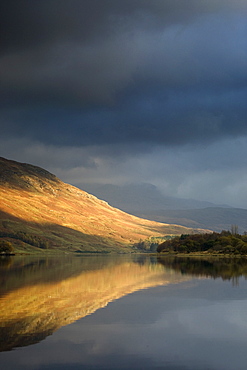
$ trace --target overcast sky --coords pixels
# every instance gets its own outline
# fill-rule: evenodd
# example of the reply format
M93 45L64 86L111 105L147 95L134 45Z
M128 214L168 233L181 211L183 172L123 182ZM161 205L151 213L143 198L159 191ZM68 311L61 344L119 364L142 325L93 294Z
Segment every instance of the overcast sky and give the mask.
M247 208L247 0L17 0L0 0L0 117L1 133L0 140L1 156L11 159L41 166L54 173L63 180L80 187L85 183L117 184L146 182L154 184L167 195L204 200Z

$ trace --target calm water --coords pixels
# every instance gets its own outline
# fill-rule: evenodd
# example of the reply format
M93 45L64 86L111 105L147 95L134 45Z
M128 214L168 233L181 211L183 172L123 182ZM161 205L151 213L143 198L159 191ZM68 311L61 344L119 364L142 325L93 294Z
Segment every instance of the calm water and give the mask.
M15 258L0 261L0 367L5 370L36 369L167 369L175 370L228 369L240 370L247 368L247 260L213 259L209 260L169 258L159 259L147 256L86 256L79 257L31 259Z

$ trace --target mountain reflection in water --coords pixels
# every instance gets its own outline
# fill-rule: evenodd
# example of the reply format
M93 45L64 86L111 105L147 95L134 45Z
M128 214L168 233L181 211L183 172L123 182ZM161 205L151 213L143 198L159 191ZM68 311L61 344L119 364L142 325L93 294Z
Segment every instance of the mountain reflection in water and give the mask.
M40 341L58 329L92 313L105 306L110 302L135 291L147 288L187 280L180 274L175 274L173 270L156 263L156 259L145 257L131 257L87 256L83 257L35 259L19 258L3 259L1 264L0 315L0 351L10 350L16 347L29 345Z
M170 257L130 256L100 256L30 259L26 257L2 259L0 263L0 351L7 351L17 347L24 346L39 342L58 329L92 313L105 306L110 302L131 293L142 289L181 282L190 280L195 276L232 279L235 285L239 276L247 276L247 261L243 259L211 258L207 259Z

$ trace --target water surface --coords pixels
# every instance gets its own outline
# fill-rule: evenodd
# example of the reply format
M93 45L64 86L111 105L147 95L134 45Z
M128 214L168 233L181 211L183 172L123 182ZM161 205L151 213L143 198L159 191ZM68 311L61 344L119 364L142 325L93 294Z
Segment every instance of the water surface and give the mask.
M246 290L247 260L175 258L160 258L145 256L98 256L32 259L15 257L0 262L1 283L0 294L0 366L6 370L19 369L152 369L190 370L211 369L247 369L247 305Z

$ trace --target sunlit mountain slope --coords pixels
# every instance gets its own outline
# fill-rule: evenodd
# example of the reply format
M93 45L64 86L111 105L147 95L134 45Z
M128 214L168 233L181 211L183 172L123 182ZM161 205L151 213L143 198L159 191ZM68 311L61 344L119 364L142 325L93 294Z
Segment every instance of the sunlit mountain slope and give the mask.
M0 226L1 238L7 239L13 243L16 250L29 252L45 250L80 251L105 251L105 252L128 249L141 239L145 239L151 236L163 236L169 234L177 234L202 231L180 226L160 223L139 218L112 207L107 203L75 187L64 183L54 175L43 169L35 166L7 160L0 157Z

